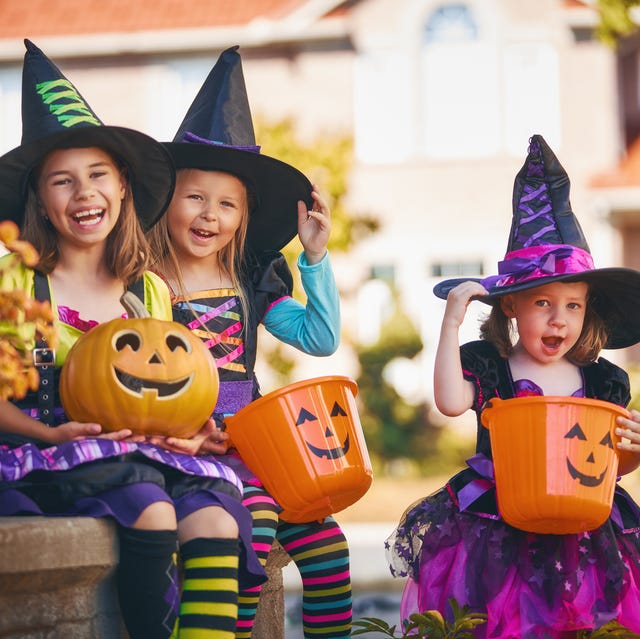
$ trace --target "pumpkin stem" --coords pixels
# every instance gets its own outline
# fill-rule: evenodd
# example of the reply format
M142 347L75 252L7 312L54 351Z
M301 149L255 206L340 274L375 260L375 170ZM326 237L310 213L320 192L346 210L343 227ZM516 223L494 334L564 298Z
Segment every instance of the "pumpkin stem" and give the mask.
M149 318L150 315L142 301L132 292L127 289L120 298L120 302L127 312L129 318Z

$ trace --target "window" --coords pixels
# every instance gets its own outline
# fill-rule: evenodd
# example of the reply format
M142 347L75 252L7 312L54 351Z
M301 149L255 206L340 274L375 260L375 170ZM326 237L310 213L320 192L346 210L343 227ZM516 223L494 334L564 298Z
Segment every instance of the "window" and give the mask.
M470 277L476 277L481 276L484 272L483 265L481 261L475 262L445 262L435 263L431 265L431 277L444 277L449 278L469 276Z

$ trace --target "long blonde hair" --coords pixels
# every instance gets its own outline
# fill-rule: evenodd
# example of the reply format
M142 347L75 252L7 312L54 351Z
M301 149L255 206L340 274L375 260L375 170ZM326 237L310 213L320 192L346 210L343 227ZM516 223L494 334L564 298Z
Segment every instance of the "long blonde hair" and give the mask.
M253 199L252 192L241 178L237 178L243 183L245 198L241 221L239 226L231 241L218 252L217 256L220 269L228 275L239 298L246 326L246 320L248 316L249 305L244 283L245 263L245 249L249 216L253 206ZM194 318L198 319L200 315L189 305L188 294L182 276L181 267L170 237L167 212L151 230L148 236L151 252L152 268L167 280L172 279L177 283L178 291L172 291L172 296L182 298L191 310ZM178 169L178 173L189 170L188 168Z

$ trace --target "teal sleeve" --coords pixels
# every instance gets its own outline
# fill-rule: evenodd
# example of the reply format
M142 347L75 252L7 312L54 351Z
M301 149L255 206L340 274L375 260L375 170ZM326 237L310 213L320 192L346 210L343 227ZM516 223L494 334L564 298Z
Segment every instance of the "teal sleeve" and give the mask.
M274 303L265 314L263 321L265 328L278 339L308 354L318 356L328 356L335 352L340 342L340 305L339 296L328 254L317 264L308 265L302 252L297 264L300 271L303 288L307 297L306 306L287 295Z

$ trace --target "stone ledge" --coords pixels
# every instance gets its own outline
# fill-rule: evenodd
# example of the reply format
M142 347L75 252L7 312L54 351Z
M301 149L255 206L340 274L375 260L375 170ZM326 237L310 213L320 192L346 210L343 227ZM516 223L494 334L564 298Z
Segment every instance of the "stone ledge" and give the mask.
M115 524L105 520L80 517L75 518L11 517L0 519L0 639L126 639L126 633L122 627L115 589L114 576L118 558L118 548ZM284 595L282 568L291 560L277 542L269 555L267 566L268 582L264 585L253 635L255 639L284 639Z

